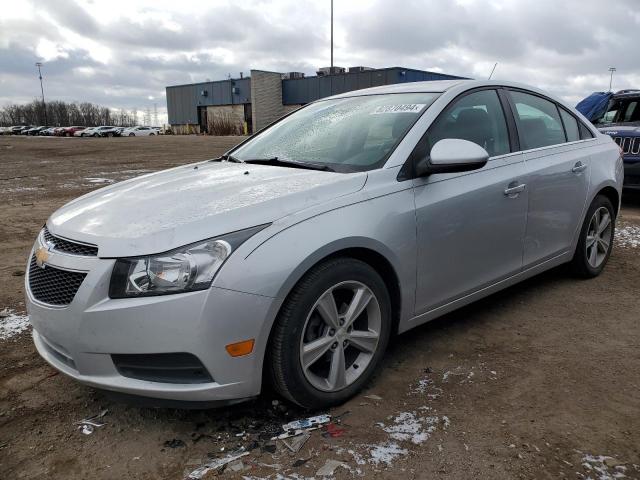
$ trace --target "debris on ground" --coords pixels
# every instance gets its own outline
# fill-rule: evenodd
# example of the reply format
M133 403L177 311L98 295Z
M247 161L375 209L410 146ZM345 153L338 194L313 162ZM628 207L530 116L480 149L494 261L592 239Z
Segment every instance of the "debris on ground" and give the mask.
M321 426L331 421L331 415L326 414L310 417L305 419L293 421L281 426L284 432L271 438L271 440L282 440L300 435L317 429Z
M349 466L345 463L340 461L331 459L327 459L325 463L321 468L317 470L316 475L321 477L328 476L333 476L336 469L340 467L350 470Z
M106 423L99 420L104 417L108 412L106 409L91 417L87 418L75 423L78 427L76 428L81 431L81 433L85 435L89 435L93 433L96 428L102 428Z
M322 434L323 437L328 438L328 437L335 438L340 437L345 433L345 429L340 427L334 423L329 423L324 427L325 431Z
M293 437L288 441L285 439L282 440L283 445L293 453L297 453L302 447L308 441L312 434L305 432L300 435Z
M300 420L293 421L283 425L282 428L285 432L293 430L303 429L328 423L331 421L331 416L327 414L319 415Z
M250 453L245 451L241 450L228 454L224 457L215 459L207 462L189 473L185 478L187 480L198 480L211 471L221 470L229 464L249 454ZM241 466L236 466L237 470L233 471L240 471L244 469L244 464Z
M183 440L174 438L175 439L168 440L164 442L164 447L173 449L177 448L186 447L186 445L184 441Z
M310 456L309 458L303 459L297 459L292 465L292 467L296 468L301 466L308 462L311 458Z
M383 398L377 395L373 394L369 395L365 395L364 398L371 400L378 401L382 401L383 399Z

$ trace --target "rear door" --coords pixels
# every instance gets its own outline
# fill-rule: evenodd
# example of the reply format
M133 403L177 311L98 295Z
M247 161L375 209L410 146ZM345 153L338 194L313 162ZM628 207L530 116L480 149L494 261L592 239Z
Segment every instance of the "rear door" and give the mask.
M495 89L484 89L469 92L455 99L436 120L419 143L412 157L424 157L435 143L444 138L458 138L474 142L486 149L491 156L486 166L476 171L447 174L436 174L414 180L414 192L418 241L417 264L416 315L422 314L519 272L522 266L522 243L525 230L528 192L523 183L526 174L521 153L512 153L512 140L516 130L506 122L512 118L505 116L506 104L501 101Z
M571 114L550 100L530 92L510 90L509 94L518 130L519 141L524 157L529 203L524 241L523 268L543 262L570 250L572 246L574 237L581 225L586 200L590 170L589 141L581 140L578 120Z

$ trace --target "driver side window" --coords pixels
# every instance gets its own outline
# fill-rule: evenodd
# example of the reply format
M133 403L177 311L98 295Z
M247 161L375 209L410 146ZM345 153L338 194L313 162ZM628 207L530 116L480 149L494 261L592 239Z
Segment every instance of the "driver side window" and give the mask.
M491 157L505 154L510 152L509 136L506 121L498 95L495 90L483 90L466 95L450 104L440 117L436 120L427 133L428 150L440 140L445 139L461 139L470 141L477 144L486 150Z

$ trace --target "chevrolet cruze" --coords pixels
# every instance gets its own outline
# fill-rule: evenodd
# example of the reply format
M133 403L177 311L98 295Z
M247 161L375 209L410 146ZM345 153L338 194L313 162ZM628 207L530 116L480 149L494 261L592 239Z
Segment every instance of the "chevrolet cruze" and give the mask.
M38 236L29 258L26 279L27 304L37 351L55 368L87 385L117 392L205 406L255 397L267 381L284 397L307 408L325 407L345 401L365 385L379 365L390 337L564 262L584 278L600 274L610 256L623 179L623 167L619 147L572 108L537 89L509 82L439 81L386 86L346 93L311 103L261 131L219 158L146 175L98 190L73 201L52 214Z

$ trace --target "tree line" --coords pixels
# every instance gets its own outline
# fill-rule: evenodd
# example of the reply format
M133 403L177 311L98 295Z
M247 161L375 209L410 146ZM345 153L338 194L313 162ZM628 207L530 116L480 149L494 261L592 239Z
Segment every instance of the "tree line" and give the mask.
M113 111L108 108L88 102L66 102L57 100L46 102L46 111L41 100L35 99L30 103L24 104L10 104L0 108L0 126L8 126L25 124L30 125L65 126L79 125L88 127L104 125L123 126L133 126L137 124L137 112L128 112L123 110Z

